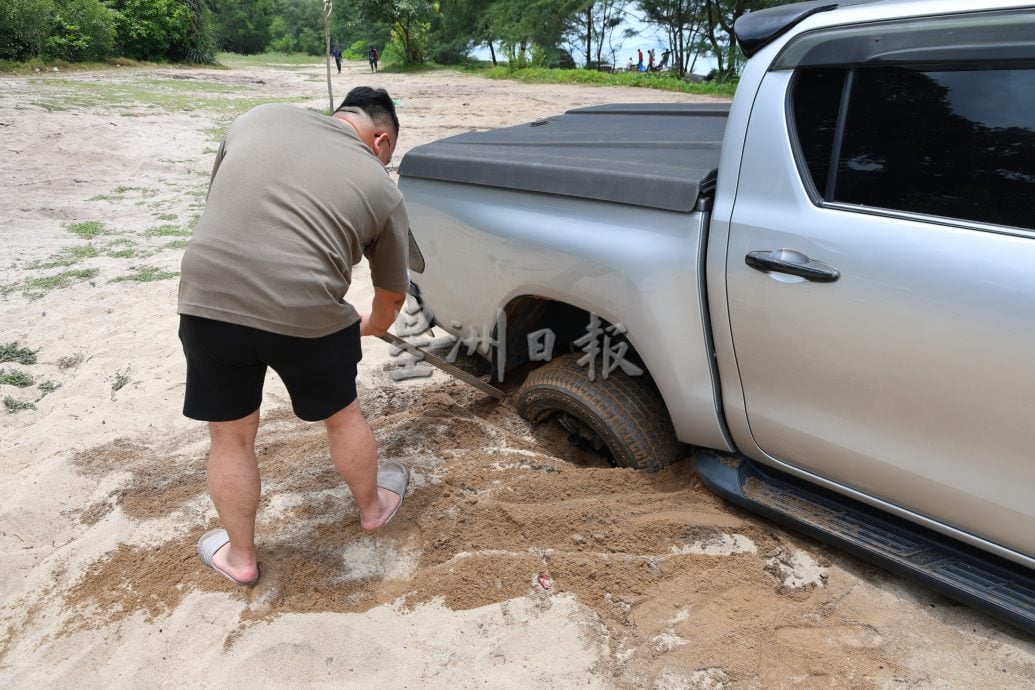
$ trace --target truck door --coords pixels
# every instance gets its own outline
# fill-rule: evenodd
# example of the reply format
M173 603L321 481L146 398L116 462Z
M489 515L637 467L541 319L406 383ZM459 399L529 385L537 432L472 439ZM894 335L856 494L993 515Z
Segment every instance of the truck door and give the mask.
M728 238L726 281L730 326L752 447L744 451L766 461L789 466L1028 556L1035 554L1035 112L1035 17L1027 12L961 15L940 25L892 23L800 36L779 53L754 99Z

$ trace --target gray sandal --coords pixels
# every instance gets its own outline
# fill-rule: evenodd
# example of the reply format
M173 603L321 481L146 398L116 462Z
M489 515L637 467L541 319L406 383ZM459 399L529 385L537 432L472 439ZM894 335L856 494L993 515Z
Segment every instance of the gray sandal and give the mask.
M385 489L400 496L400 500L398 504L381 525L382 526L391 521L402 506L409 480L409 474L407 468L400 463L393 461L389 461L379 466L377 477L377 487Z
M198 540L197 549L199 557L207 567L219 573L236 584L243 586L252 586L259 580L259 574L252 581L242 581L235 578L215 565L213 560L214 554L229 543L229 536L225 529L219 528L206 533Z

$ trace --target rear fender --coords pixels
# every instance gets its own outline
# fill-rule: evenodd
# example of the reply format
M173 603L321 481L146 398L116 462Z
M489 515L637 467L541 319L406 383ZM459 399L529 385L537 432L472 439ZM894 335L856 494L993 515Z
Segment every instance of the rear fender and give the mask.
M401 183L411 215L411 229L425 259L425 272L411 275L441 327L461 337L493 330L498 316L518 300L533 297L557 302L625 327L625 336L659 386L680 441L712 448L731 449L718 409L705 306L702 300L702 271L707 213L684 213L595 201L404 177ZM589 322L564 326L586 333ZM534 322L522 326L530 331Z

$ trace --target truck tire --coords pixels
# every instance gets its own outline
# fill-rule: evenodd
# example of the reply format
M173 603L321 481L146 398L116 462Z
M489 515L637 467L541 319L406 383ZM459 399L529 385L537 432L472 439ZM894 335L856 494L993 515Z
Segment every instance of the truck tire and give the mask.
M536 425L554 417L568 432L571 440L606 456L612 465L654 472L684 456L686 450L677 439L663 400L648 376L629 376L619 370L610 373L607 379L597 376L595 381L590 381L587 369L576 362L581 355L577 353L562 356L531 372L517 394L517 408L522 417Z

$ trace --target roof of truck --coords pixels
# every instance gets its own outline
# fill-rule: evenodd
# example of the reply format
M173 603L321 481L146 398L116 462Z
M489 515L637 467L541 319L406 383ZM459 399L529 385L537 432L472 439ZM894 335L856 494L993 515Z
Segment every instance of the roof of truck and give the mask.
M693 210L700 196L709 194L714 187L723 133L730 108L726 103L674 104L617 104L582 108L514 127L467 133L416 147L406 154L399 169L401 177L414 177L601 200L682 212Z

